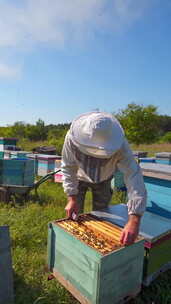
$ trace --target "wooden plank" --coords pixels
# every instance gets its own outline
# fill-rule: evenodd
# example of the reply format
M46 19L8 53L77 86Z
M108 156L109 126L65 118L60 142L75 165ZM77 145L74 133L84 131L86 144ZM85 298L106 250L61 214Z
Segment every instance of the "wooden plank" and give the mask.
M51 244L52 251L50 255L53 260L53 263L50 261L51 268L56 270L68 281L88 299L92 299L96 304L97 283L98 271L99 266L98 266L100 254L65 231L59 227L52 224L51 228L54 232L54 236L52 239L53 244Z
M160 158L171 159L171 152L157 152L159 153L155 153L155 157L158 158Z
M9 304L13 303L13 281L12 264L10 246L10 241L9 230L8 226L1 226L0 229L0 304Z
M167 180L171 181L171 176L163 173L154 172L150 171L146 171L142 169L142 172L143 176L147 177L151 177L161 179Z
M140 165L142 172L144 176L148 176L158 178L160 179L171 180L171 167L170 165L166 165L154 163L147 163L141 162Z
M114 252L109 255L105 256L101 259L100 277L99 298L99 303L118 303L122 299L140 291L141 287L143 268L143 261L144 255L143 240L136 242L130 246L127 246Z
M73 295L81 304L92 304L92 302L85 297L77 288L62 276L60 272L59 272L55 269L53 269L53 274L56 279Z

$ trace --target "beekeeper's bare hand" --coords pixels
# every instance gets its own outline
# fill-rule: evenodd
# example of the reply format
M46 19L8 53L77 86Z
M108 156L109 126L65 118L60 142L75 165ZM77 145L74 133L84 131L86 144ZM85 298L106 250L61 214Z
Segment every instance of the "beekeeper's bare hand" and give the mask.
M138 236L140 223L141 217L138 215L131 215L130 214L129 219L122 232L120 240L121 244L125 245L129 245L133 244L137 237Z
M70 218L72 217L72 213L74 212L77 216L78 214L79 209L78 207L77 200L76 196L72 195L74 196L70 196L69 195L67 204L65 208L66 214L66 216Z

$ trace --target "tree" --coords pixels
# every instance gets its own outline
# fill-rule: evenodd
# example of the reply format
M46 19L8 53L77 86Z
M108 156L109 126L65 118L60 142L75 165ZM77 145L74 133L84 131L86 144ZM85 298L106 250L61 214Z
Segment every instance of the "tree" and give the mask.
M159 115L159 119L160 131L160 135L163 136L166 132L170 132L171 130L171 116L165 115Z
M157 113L157 107L150 105L145 107L141 105L138 105L134 103L130 103L132 104L128 104L127 108L123 110L121 110L118 114L114 115L117 117L125 131L126 136L129 142L134 143L138 145L144 143L150 143L155 142L158 136L159 132L159 117Z

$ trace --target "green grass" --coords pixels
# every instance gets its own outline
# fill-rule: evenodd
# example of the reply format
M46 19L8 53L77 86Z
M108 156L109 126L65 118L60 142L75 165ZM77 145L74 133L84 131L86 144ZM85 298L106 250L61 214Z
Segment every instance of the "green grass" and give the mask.
M12 257L14 273L15 304L63 304L78 303L65 288L64 288L55 280L47 281L48 274L46 268L47 233L47 225L50 221L64 217L65 217L65 213L64 208L66 203L66 199L61 185L50 182L46 182L40 186L38 190L39 194L39 198L37 200L33 192L29 202L22 205L18 203L9 204L1 203L0 206L0 225L9 225L12 244ZM141 294L134 300L130 301L131 304L171 304L171 271L167 271L166 273L161 275L158 279L147 288L143 288ZM112 203L120 203L124 200L122 194L113 195ZM89 192L86 197L86 206L85 211L89 211L91 208L91 195Z
M170 152L171 150L171 144L167 143L155 143L153 144L148 144L150 145L144 144L142 144L138 146L134 145L131 145L132 150L139 151L147 151L148 153L149 158L150 156L154 156L156 154L154 153L161 152Z

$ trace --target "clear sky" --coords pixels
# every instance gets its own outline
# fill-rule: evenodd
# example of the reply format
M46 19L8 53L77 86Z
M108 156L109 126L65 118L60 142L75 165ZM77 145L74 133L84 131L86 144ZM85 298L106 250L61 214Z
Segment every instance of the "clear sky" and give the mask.
M55 124L69 122L79 114L97 109L115 113L126 107L128 103L134 102L145 106L151 104L158 106L158 113L171 115L171 0L48 0L0 0L0 125L12 124L16 121L24 121L30 123L34 123L40 118L44 120L46 124L53 123Z

